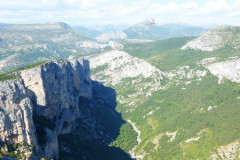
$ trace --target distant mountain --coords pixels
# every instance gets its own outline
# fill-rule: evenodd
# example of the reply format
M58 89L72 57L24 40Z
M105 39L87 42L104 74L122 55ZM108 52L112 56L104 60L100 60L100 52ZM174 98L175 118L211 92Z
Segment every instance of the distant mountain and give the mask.
M76 26L72 28L74 29L80 34L86 37L92 38L93 39L102 34L103 34L103 32L92 29L87 28L82 26Z
M94 39L99 36L105 33L121 31L129 27L128 25L112 25L108 24L110 25L104 25L88 26L73 26L73 27L77 32L86 37L88 37Z
M173 24L155 25L136 25L127 29L123 30L127 35L129 39L146 39L159 40L172 38L181 37L194 36L198 36L208 30L207 28L182 24L177 24L171 23Z
M88 54L92 52L97 51L97 49L84 48L80 47L81 41L89 39L73 30L70 26L63 22L57 23L35 24L13 25L4 27L0 27L0 48L1 52L0 57L0 70L9 69L16 66L20 66L47 59L56 58L62 58L67 59L71 55L75 54L80 55Z
M159 24L149 25L149 21L145 21L132 26L123 25L117 26L113 25L93 26L95 27L89 26L75 26L74 29L83 36L91 38L101 42L107 42L111 40L127 39L142 39L159 40L172 38L183 37L198 36L207 31L209 29L208 28L196 26L185 24L172 23L160 25Z
M0 21L0 27L8 26L12 24L1 23Z
M116 25L109 24L107 25L100 25L89 27L91 26L87 27L87 28L96 30L104 33L107 32L114 32L119 30L123 30L130 27L130 25L120 25L122 24Z
M203 34L199 37L195 39L192 40L182 47L183 50L190 49L205 51L214 51L220 49L226 48L233 49L240 49L239 42L240 44L240 27L236 26L222 26L214 28Z
M127 39L127 34L120 30L114 32L113 31L102 34L94 39L98 40L97 41L101 42L105 43L103 42L108 42L112 40L118 40Z

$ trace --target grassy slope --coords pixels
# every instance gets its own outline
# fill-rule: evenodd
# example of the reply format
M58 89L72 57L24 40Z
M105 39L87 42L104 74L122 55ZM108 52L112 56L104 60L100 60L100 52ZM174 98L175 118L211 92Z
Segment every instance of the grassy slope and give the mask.
M141 137L142 141L135 151L141 153L142 148L147 154L144 159L197 159L206 159L210 157L212 153L216 151L219 146L228 144L240 138L239 132L240 128L239 121L240 110L239 105L240 101L236 98L240 96L240 88L239 84L226 80L220 86L215 77L209 73L199 82L193 82L189 85L181 84L170 88L166 90L160 90L156 92L150 97L144 101L132 112L124 112L128 109L119 103L117 109L123 113L123 118L133 120L142 132ZM227 57L239 55L239 51L234 51L227 48L220 51L210 52L205 52L190 50L181 52L180 47L192 38L178 38L161 41L157 41L153 43L135 44L126 45L125 51L133 55L144 59L162 70L168 71L182 65L196 66L196 62L205 58L217 56L223 60ZM154 149L155 145L153 141L159 134L177 131L177 135L175 141L169 142L170 137L165 135L159 141L159 147ZM190 138L199 136L200 140L187 143L185 141ZM160 108L151 115L146 114L157 108ZM208 106L217 106L210 111L208 111ZM120 90L121 96L128 93ZM186 90L181 90L182 87L186 87Z
M195 64L195 62L201 60L205 58L218 56L219 57L226 58L226 57L239 55L239 51L230 50L229 48L226 48L212 52L206 52L191 50L186 50L186 51L179 49L189 41L193 39L193 37L186 37L184 38L179 38L169 39L150 43L146 43L138 44L140 43L130 44L125 44L124 48L124 52L125 51L133 56L139 57L144 59L153 65L157 67L163 71L167 71L173 69L175 69L177 66L190 65L190 66Z
M147 100L131 113L125 115L125 117L130 117L136 122L142 132L141 137L143 140L138 149L143 148L145 152L150 153L146 158L156 159L160 158L164 159L181 158L187 159L196 158L207 159L211 154L211 152L215 151L220 145L224 145L232 142L240 137L238 133L240 128L239 120L240 108L238 107L240 102L237 98L240 94L240 88L238 84L226 80L224 84L220 85L217 84L217 78L212 76L210 74L202 80L199 84L196 82L188 85L186 90L180 90L183 86L181 85L173 87L165 91L157 91ZM172 142L168 142L169 137L165 136L160 141L160 147L155 151L152 146L154 146L152 142L154 138L161 133L177 131L178 131L176 139ZM204 129L208 131L199 137L202 137L196 142L188 144L182 143L192 137L198 137L197 133ZM142 117L154 109L159 108L161 109L156 110L151 116ZM208 110L208 106L217 106L209 111Z
M0 63L4 63L5 59L8 63L5 64L7 67L0 68L0 72L4 72L18 68L23 66L42 61L48 59L57 59L61 58L64 59L68 59L70 55L81 56L88 54L92 54L100 50L96 49L84 48L79 47L78 43L85 40L89 40L89 38L83 36L78 33L70 28L65 28L56 23L57 29L50 28L52 26L47 24L25 25L14 25L0 28L0 33L2 40L0 43ZM40 29L34 28L41 26L43 27Z

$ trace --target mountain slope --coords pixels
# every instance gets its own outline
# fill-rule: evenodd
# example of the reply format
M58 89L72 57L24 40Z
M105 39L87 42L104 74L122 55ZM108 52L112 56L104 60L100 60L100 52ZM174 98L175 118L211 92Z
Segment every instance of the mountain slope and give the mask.
M179 48L192 38L178 38L169 40L135 43L123 43L125 52L121 54L116 51L95 56L91 62L93 78L98 80L109 86L116 89L118 102L117 110L122 114L124 119L130 122L134 129L138 134L138 143L130 152L133 158L146 160L171 159L236 159L240 156L239 133L239 117L240 111L239 107L240 101L239 102L240 92L238 67L239 69L239 53L235 50L225 50L209 52L190 50L182 50ZM148 85L144 82L150 82L154 85L154 81L148 81L148 77L143 77L137 80L126 73L122 79L122 71L127 71L131 73L139 73L135 71L138 61L133 61L136 57L142 61L146 62L153 67L163 71L159 89L154 90L148 95L148 90L143 89ZM141 64L141 72L148 71L147 67ZM135 96L142 91L144 96ZM121 147L121 141L114 142ZM153 89L155 85L149 87ZM125 57L118 56L119 54Z
M17 25L13 25L0 28L0 55L1 67L0 69L4 70L11 69L24 65L30 64L35 62L53 58L62 58L66 59L71 55L77 54L78 55L88 54L94 51L98 51L95 49L91 49L81 48L79 45L80 41L87 40L87 38L79 34L75 31L68 25L62 22L58 23L37 24Z
M54 109L58 114L59 106L64 106L73 103L70 95L75 93L65 87L75 85L75 81L82 83L86 86L92 85L92 97L89 101L83 98L78 105L81 111L80 120L73 124L78 126L73 134L60 134L58 138L60 146L60 157L76 159L83 155L82 159L92 159L94 154L99 159L128 159L127 151L135 159L139 160L180 159L210 159L214 160L221 159L239 159L240 151L240 125L239 120L240 110L239 106L240 102L240 76L239 69L240 63L239 50L232 46L238 46L237 28L233 27L226 28L221 31L222 27L212 35L210 30L205 41L211 43L208 37L222 35L229 41L221 40L223 47L212 51L206 51L191 49L184 50L180 48L195 37L186 37L161 40L121 40L120 43L124 46L122 51L114 50L85 57L90 60L92 78L111 88L106 88L97 82L77 78L72 74L70 66L62 75L61 69L65 70L62 64L56 68L58 74L53 74L51 69L42 68L43 75L49 75L46 79L53 83L44 83L49 90L46 95L42 94L42 89L38 92L37 97L47 97L47 104L57 104ZM39 90L42 83L34 81L26 86L32 90ZM39 111L44 107L50 107L45 105L44 100L39 99ZM15 87L12 83L3 85L9 90ZM71 93L64 96L60 94L63 89ZM94 42L84 44L94 46L100 45ZM19 101L18 96L13 95L15 102ZM25 79L32 78L28 73ZM172 25L168 28L174 29L177 27ZM50 110L43 110L40 115ZM70 81L68 85L62 82L66 81ZM70 126L66 124L66 132ZM100 127L94 128L93 123ZM37 102L33 95L33 102ZM35 123L42 124L35 119ZM99 130L102 132L95 132L95 129ZM84 75L80 71L79 76ZM87 93L83 91L81 94Z
M89 57L91 65L92 74L92 78L96 80L104 83L105 85L112 86L117 90L118 97L117 98L120 103L129 106L129 109L132 110L135 108L135 104L139 101L146 96L150 96L152 93L160 88L160 82L163 77L162 72L158 69L150 64L142 60L132 56L125 52L121 51L115 51L107 52L102 54Z
M184 50L189 49L191 49L205 51L213 51L226 48L232 49L236 49L236 50L240 48L239 46L240 40L240 27L234 26L222 26L214 28L203 34L199 37L189 42L181 48Z

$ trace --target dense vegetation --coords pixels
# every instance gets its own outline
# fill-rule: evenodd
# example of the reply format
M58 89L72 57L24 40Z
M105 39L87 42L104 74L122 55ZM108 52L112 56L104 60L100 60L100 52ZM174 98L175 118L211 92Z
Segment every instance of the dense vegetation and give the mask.
M119 135L115 141L110 144L113 146L115 146L121 148L126 152L129 152L136 144L137 146L136 136L137 138L137 133L133 130L132 126L128 123L126 123L122 125L120 131Z
M128 106L118 103L117 110L122 113L124 119L131 119L136 125L141 132L141 143L137 145L135 153L139 155L145 155L143 160L176 159L208 159L213 154L217 153L217 149L222 146L227 145L233 142L238 141L240 137L239 132L240 126L239 120L240 110L239 106L240 88L239 84L225 79L220 85L218 82L218 78L214 76L208 71L206 76L199 79L195 77L190 80L186 78L173 80L172 81L165 77L161 84L166 88L155 92L149 97L137 97L140 101L134 106ZM197 63L205 58L214 57L219 57L218 61L226 60L229 57L238 56L240 52L227 46L223 49L212 52L206 52L191 50L181 50L180 48L193 38L177 38L167 40L145 43L126 43L124 49L127 52L132 55L143 59L165 72L171 71L181 66L189 66L193 71L198 69L202 70L206 69ZM119 84L111 87L115 88L119 97L125 97L136 92L133 78L126 78ZM126 137L125 135L131 135L131 131L126 130L121 132L115 143L126 151L125 143L129 137L135 138L133 136ZM144 79L140 84L144 84ZM124 130L123 125L121 130Z
M18 159L30 159L32 155L31 150L32 150L32 146L24 145L26 144L20 143L8 144L8 145L1 142L0 147L0 160L3 157L10 157Z
M238 84L226 80L224 84L218 86L217 78L209 75L200 82L195 82L188 85L183 84L178 86L172 87L165 91L159 91L155 93L135 110L124 116L130 117L136 122L142 132L141 137L143 140L137 149L139 152L142 148L148 153L155 153L153 154L147 154L146 159L157 159L160 157L164 159L189 159L194 159L198 157L205 159L209 158L211 155L219 146L228 144L239 138L239 130L240 126L238 122L240 111L239 106L239 100L236 98L240 96L240 88ZM171 136L163 136L159 141L159 147L155 150L154 148L156 144L153 144L153 140L160 134L168 132L173 132L177 131L176 139L169 143ZM198 141L190 143L185 143L185 141L193 137L201 137ZM156 108L159 108L150 116L145 115ZM182 90L181 87L186 87L186 90ZM212 106L212 110L207 109Z
M239 51L238 50L234 50L226 46L225 48L212 52L205 52L193 50L189 49L190 50L181 50L181 47L187 43L189 41L193 39L193 37L187 37L183 38L177 38L158 41L154 42L146 43L140 43L142 44L136 43L126 43L124 46L124 51L125 51L133 56L139 57L144 59L153 65L157 67L163 71L168 71L172 69L174 69L178 66L188 65L191 66L195 66L197 61L210 57L219 57L223 59L230 56L235 56L239 55Z

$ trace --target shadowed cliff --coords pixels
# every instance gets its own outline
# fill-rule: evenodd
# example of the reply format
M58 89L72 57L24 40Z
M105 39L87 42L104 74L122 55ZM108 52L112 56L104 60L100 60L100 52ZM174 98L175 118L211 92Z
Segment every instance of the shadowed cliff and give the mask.
M89 61L85 60L66 62L61 60L46 63L38 67L18 72L19 79L10 81L0 82L1 94L0 104L2 116L0 126L0 132L1 140L7 144L12 144L21 143L22 145L33 146L31 159L37 159L41 157L48 159L62 159L66 160L77 159L100 160L104 159L124 160L131 159L129 155L119 148L110 146L111 142L115 141L119 134L121 126L125 123L120 114L115 111L116 104L116 93L114 89L105 86L100 83L91 80L90 75Z

